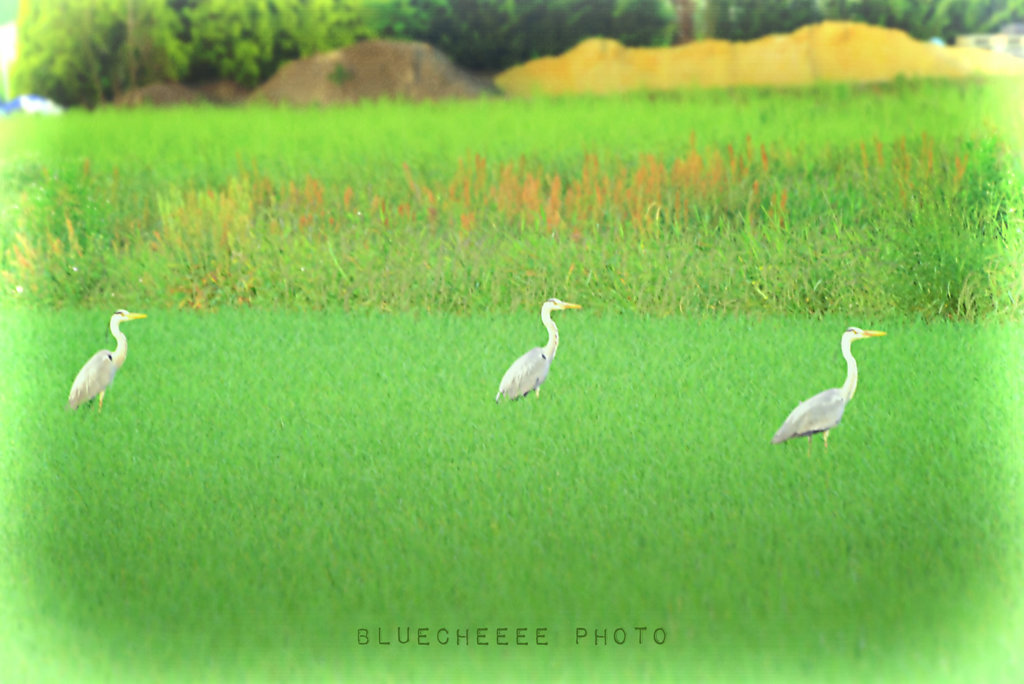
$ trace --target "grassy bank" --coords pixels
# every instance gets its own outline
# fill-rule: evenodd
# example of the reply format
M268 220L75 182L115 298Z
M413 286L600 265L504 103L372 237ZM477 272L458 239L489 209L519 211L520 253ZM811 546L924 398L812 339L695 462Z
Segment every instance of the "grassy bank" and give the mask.
M1024 623L1015 597L1022 586L1021 510L1021 326L861 320L890 336L855 344L862 384L826 455L819 441L809 459L804 440L775 447L768 440L791 407L817 390L843 382L838 340L847 319L652 318L636 315L596 315L587 309L560 315L562 347L540 399L496 406L492 400L500 374L519 353L544 339L535 313L482 316L150 311L151 318L127 325L130 355L100 414L61 412L68 387L81 362L108 340L102 313L5 311L0 363L9 373L0 401L3 516L3 643L33 671L120 678L273 678L296 670L344 680L389 672L400 678L446 666L465 677L539 675L570 678L613 674L657 680L688 674L734 678L773 672L788 679L996 679L1007 676ZM359 646L356 630L399 627L459 628L535 626L549 627L547 648ZM664 627L667 645L576 646L575 629Z
M77 113L55 120L22 118L4 121L0 237L2 301L51 306L100 305L115 301L198 308L262 305L302 309L477 311L531 308L555 287L579 290L591 304L610 310L650 313L756 312L778 314L914 315L971 320L987 315L1018 317L1023 294L1019 114L1012 106L1015 81L968 83L908 82L885 88L832 87L788 92L741 91L608 99L494 100L423 105L376 103L337 109L189 109Z

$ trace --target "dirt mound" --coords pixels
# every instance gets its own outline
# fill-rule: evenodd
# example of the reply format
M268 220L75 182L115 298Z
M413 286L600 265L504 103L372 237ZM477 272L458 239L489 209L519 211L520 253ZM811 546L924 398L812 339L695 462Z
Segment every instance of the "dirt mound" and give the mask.
M237 104L245 102L250 95L250 90L230 80L218 80L194 85L194 88L207 100L216 104Z
M475 77L457 68L448 57L426 43L405 41L372 40L284 64L271 79L254 91L250 99L298 105L344 103L366 98L394 98L417 100L451 97L475 97L496 90L487 80Z
M628 48L611 39L587 39L561 56L536 59L498 74L493 81L504 92L512 95L623 92L634 90L671 90L688 87L723 87L743 85L796 86L826 81L866 83L887 81L897 77L961 77L979 74L1024 74L1024 60L978 48L946 47L916 40L902 31L852 22L825 22L800 28L789 34L772 35L746 42L707 40L669 48Z
M178 83L164 82L152 83L142 87L129 90L114 99L114 104L120 106L138 106L144 104L158 106L169 106L181 104L193 104L204 100L202 95L189 87Z

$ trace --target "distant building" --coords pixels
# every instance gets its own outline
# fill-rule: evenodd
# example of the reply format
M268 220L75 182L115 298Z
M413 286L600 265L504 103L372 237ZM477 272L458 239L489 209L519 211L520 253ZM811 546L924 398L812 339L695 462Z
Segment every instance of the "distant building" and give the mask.
M972 46L1012 55L1024 59L1024 23L1016 22L1003 25L998 33L988 34L974 34L957 36L955 45L960 46Z

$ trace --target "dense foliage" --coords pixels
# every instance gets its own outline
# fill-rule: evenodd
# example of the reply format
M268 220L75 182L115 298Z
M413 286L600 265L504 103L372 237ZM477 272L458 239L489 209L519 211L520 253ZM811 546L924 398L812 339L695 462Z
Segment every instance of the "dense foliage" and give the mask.
M1024 20L1024 0L705 0L702 27L704 35L734 40L747 40L773 33L789 32L805 24L826 20L854 21L900 29L921 40L939 37L951 44L957 35L972 33L987 33L999 30L1005 23Z
M44 94L62 103L94 105L131 88L157 81L194 81L226 79L252 87L271 75L280 63L373 35L366 22L348 0L252 0L242 3L226 0L180 0L169 3L159 0L79 2L75 0L50 0L38 3L22 3L19 17L20 56L15 73L20 90Z
M950 42L957 34L995 31L1008 21L1024 19L1024 0L711 0L684 2L669 0L245 0L138 0L132 3L118 0L22 2L19 15L20 58L15 71L19 91L45 94L64 104L95 105L127 89L157 81L200 81L223 78L251 87L271 76L282 62L373 37L422 40L437 46L465 68L493 72L538 56L561 53L588 36L616 38L627 45L664 45L675 35L743 40L787 31L824 19L859 21L902 29L923 40L939 35Z
M96 105L130 88L161 80L192 82L223 78L251 87L270 77L281 63L376 36L429 41L449 53L455 61L469 68L500 69L536 56L564 51L591 34L612 37L631 45L667 43L675 20L670 0L557 0L553 2L493 0L179 0L97 1L49 0L37 3L23 2L18 18L22 57L16 67L18 90L46 95L64 104Z
M182 11L192 57L187 80L228 79L246 86L254 86L269 77L283 61L311 55L321 51L349 44L359 39L371 37L373 33L354 4L345 0L249 0L243 3L232 0L184 0Z
M15 72L18 90L46 95L61 103L94 105L134 85L160 80L177 80L187 75L191 50L183 38L181 15L161 0L141 0L135 3L123 3L112 0L81 2L74 0L50 0L42 3L23 2L20 8L18 26L19 54Z
M426 41L437 46L460 64L471 69L497 70L540 56L561 53L587 37L598 36L615 38L628 45L663 45L669 43L675 20L671 0L522 0L516 3L505 0L406 0L392 5L388 20L381 25L381 34Z

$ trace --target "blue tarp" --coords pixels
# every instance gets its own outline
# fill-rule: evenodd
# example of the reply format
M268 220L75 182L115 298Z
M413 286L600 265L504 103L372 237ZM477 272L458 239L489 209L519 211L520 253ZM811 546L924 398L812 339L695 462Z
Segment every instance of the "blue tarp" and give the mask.
M48 98L32 94L18 96L10 101L0 104L0 112L4 115L9 115L18 112L23 112L33 114L59 114L64 111L62 107Z

